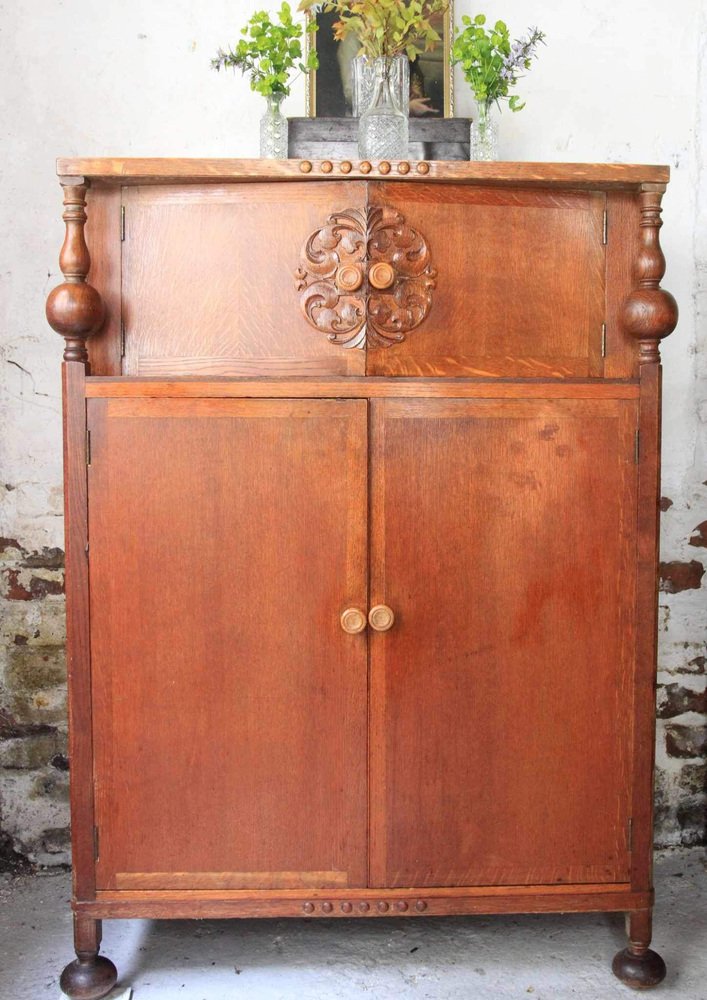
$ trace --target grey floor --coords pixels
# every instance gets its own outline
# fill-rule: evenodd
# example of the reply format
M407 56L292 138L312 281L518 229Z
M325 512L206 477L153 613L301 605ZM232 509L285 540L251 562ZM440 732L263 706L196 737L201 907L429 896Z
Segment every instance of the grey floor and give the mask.
M636 995L611 977L610 958L625 942L621 915L586 915L500 917L293 921L106 921L103 951L117 964L121 983L110 997L140 1000L371 1000L480 1000L506 998L529 1000L605 1000ZM58 973L71 956L70 883L67 874L14 878L0 876L0 1000L59 1000ZM707 1000L707 866L703 849L661 854L656 863L655 945L668 964L667 980L654 994L689 1000Z

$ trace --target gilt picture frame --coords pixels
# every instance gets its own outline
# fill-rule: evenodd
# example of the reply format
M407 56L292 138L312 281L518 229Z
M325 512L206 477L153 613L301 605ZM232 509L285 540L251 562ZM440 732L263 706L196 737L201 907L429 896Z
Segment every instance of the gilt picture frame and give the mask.
M353 40L344 48L345 43L336 42L333 37L332 26L338 15L312 12L307 15L308 21L316 20L318 30L305 33L307 50L316 49L319 57L319 69L306 74L306 113L308 117L351 117L351 77L350 62L357 51ZM422 53L411 70L411 94L414 86L421 90L431 110L422 115L424 119L452 117L454 112L454 86L451 50L454 19L453 0L450 0L447 12L437 15L440 23L435 26L443 39L432 53Z

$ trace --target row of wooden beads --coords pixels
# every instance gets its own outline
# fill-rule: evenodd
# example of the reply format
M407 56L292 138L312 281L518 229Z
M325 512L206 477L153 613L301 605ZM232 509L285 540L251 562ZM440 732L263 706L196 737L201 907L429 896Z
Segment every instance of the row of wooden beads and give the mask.
M400 899L390 903L384 900L378 901L375 905L375 909L382 914L391 910L405 913L410 907L408 900ZM372 904L364 900L355 905L360 914L370 913ZM340 909L342 913L349 914L354 911L354 904L348 901L340 902ZM327 901L320 904L320 911L325 914L331 914L334 909L334 903ZM305 914L313 914L317 908L314 902L309 901L304 903L302 909ZM418 912L424 912L427 908L427 903L423 900L416 900L413 908Z
M376 172L387 176L394 168L400 175L406 175L413 169L413 165L408 161L399 161L394 166L388 161L384 160L379 162L377 166L366 160L362 161L356 166L350 161L344 160L337 163L339 173L348 174L354 171L364 174ZM414 170L421 175L427 175L430 171L430 164L425 161L418 161L414 166ZM319 171L325 174L331 174L335 168L335 163L329 160L323 160L319 166ZM303 159L300 163L300 171L305 174L311 173L314 168L313 162Z

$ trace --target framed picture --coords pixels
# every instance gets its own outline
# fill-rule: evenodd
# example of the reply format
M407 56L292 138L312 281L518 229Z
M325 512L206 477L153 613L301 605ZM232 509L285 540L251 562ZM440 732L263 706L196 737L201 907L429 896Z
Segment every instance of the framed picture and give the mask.
M333 24L338 18L338 14L317 12L307 16L316 19L317 31L307 33L307 44L316 48L319 59L319 69L308 74L306 103L308 117L350 117L352 113L351 61L359 49L355 39L351 37L343 42L335 42L333 35ZM436 118L453 116L453 70L451 64L451 48L453 24L453 4L451 0L446 13L436 15L432 22L443 39L433 51L421 53L410 65L411 117Z

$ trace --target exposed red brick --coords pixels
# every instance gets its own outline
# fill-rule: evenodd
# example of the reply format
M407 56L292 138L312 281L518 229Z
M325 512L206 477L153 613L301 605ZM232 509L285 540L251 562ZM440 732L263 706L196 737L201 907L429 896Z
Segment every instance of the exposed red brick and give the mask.
M673 504L673 502L670 498L666 497L661 497L659 502L660 510L663 512L667 511Z
M31 576L28 589L19 579L20 569L8 569L3 572L6 580L5 595L7 599L25 601L38 600L50 595L64 594L64 581L46 579L39 577Z
M32 595L19 581L19 569L7 569L4 573L7 583L5 590L5 596L10 600L19 600L28 601L32 599Z
M707 548L707 521L703 521L694 529L694 533L689 540L689 545L696 547L703 547Z
M661 562L659 567L660 583L660 591L667 593L678 593L690 589L699 589L705 570L704 565L695 559L688 562L675 561L669 562Z

